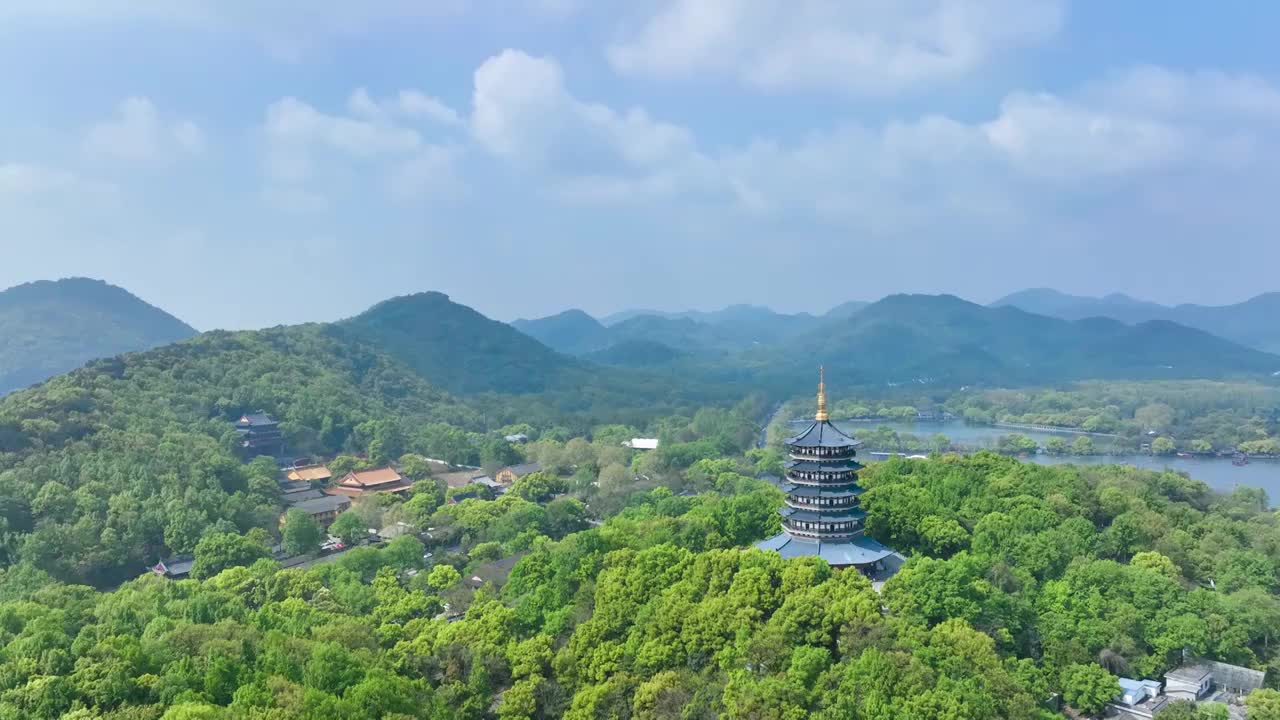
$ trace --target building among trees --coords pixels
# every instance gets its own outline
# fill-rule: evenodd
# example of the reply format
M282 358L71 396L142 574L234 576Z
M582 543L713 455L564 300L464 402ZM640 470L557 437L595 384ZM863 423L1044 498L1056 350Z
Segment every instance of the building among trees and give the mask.
M328 528L337 518L340 514L352 506L352 498L341 495L323 495L319 497L302 500L292 504L289 509L297 509L308 515L322 528ZM282 528L287 517L287 513L280 516L280 524Z
M824 378L821 369L815 420L807 429L784 441L789 455L781 488L787 495L785 506L781 509L783 532L755 545L761 549L777 551L785 558L819 556L835 567L855 567L875 581L882 581L894 573L904 560L900 554L863 534L866 512L860 506L859 496L865 491L857 482L857 473L863 466L855 459L858 442L831 424L827 410Z
M396 493L408 491L413 485L394 468L389 466L370 470L350 472L326 491L332 495L344 495L355 498L363 497L375 493L391 492Z
M260 412L245 414L237 421L235 428L240 437L240 444L247 454L257 456L277 456L281 454L283 449L283 435L278 423L270 415Z

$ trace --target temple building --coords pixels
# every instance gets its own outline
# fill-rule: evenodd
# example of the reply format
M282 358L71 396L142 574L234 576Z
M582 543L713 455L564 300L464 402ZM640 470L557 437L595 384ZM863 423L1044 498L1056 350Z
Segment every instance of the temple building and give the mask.
M855 459L858 442L831 424L826 407L825 379L821 370L814 422L801 432L785 441L789 457L785 465L785 477L780 486L787 495L785 506L781 509L783 533L755 544L760 549L778 551L784 558L819 556L835 567L855 567L875 581L882 581L894 573L904 560L902 556L873 539L864 536L865 511L860 507L859 497L865 490L857 483L857 473L863 466Z
M243 415L236 423L235 428L240 437L240 444L249 455L279 455L283 448L283 436L278 423L269 415L260 412Z

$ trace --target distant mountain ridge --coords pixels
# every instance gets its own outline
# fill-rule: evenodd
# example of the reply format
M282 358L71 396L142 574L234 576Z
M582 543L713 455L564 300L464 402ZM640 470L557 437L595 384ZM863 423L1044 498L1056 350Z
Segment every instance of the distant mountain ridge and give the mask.
M0 395L77 368L92 360L164 345L194 336L197 330L168 313L145 302L123 289L100 280L84 278L70 278L54 281L39 281L16 286L0 293Z
M1027 311L1068 320L1077 320L1089 317L1105 317L1132 324L1155 320L1168 321L1199 329L1248 346L1270 352L1280 352L1280 292L1266 293L1236 304L1217 306L1186 304L1171 306L1136 299L1120 293L1114 293L1100 298L1070 295L1046 287L1015 292L996 301L991 306L1013 306Z
M650 310L626 310L597 320L578 308L543 318L515 320L512 326L557 351L611 364L627 359L622 349L646 347L645 358L653 363L660 357L674 359L691 357L714 358L757 347L770 345L804 333L831 319L848 317L869 304L861 301L848 301L819 316L806 313L785 314L763 306L741 304L728 306L719 310L669 312ZM669 351L657 352L657 346L666 346Z
M712 313L632 316L610 326L578 310L517 324L523 331L567 353L577 353L590 362L636 367L679 366L686 373L743 382L755 377L763 386L778 388L823 362L853 383L877 384L902 382L1031 384L1091 378L1163 379L1273 373L1280 370L1280 357L1238 344L1205 331L1160 318L1130 323L1087 312L1069 321L1056 316L1086 299L1035 289L1013 299L1028 306L1025 310L1010 302L989 308L948 295L891 295L873 304L849 303L820 317L782 315L760 307L736 306ZM1150 314L1154 305L1116 294L1105 299L1110 306Z
M1167 321L1153 321L1130 325L1108 318L1090 318L1074 322L1030 312L1012 306L986 307L948 295L893 295L871 305L846 320L826 325L791 342L784 352L797 359L796 368L819 361L862 382L929 382L1029 384L1091 378L1119 378L1140 379L1204 377L1270 373L1280 370L1280 357L1242 346L1206 332ZM788 366L780 353L755 358L781 369Z

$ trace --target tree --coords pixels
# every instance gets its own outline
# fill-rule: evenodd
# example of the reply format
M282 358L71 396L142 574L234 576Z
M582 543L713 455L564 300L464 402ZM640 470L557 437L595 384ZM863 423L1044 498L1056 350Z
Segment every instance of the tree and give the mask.
M1138 408L1134 413L1134 419L1144 431L1154 431L1158 433L1164 432L1172 426L1175 415L1173 408L1163 403L1153 403Z
M950 451L953 444L950 438L946 435L942 433L936 433L928 439L928 447L932 452L943 453Z
M997 448L1000 452L1010 454L1020 454L1034 452L1038 446L1035 440L1020 434L1015 433L1002 436L997 439Z
M949 555L967 546L969 539L969 533L956 520L935 515L926 516L920 523L919 533L930 551L935 554L944 556Z
M367 536L367 526L360 514L348 509L336 518L329 528L329 534L339 538L348 546L352 545Z
M1063 698L1072 707L1089 714L1099 713L1113 699L1119 694L1120 688L1116 677L1098 665L1088 664L1071 664L1064 669L1061 678Z
M282 543L286 552L291 555L299 555L316 551L323 538L323 531L313 517L300 509L294 508L286 512L282 532Z
M1173 454L1176 450L1176 445L1173 439L1164 436L1155 438L1151 444L1151 449L1154 454L1159 455L1168 455Z
M413 481L421 481L429 478L432 474L432 467L427 458L417 454L412 453L408 453L401 456L399 460L399 467L401 474Z
M628 486L631 482L632 476L629 470L622 465L612 464L602 468L597 482L602 492L614 492L622 489Z
M1095 445L1093 439L1087 436L1081 435L1073 440L1071 447L1072 454L1080 456L1086 456L1095 454Z
M1263 688L1254 691L1245 698L1245 702L1250 720L1280 720L1280 691L1267 688Z
M246 537L235 533L211 533L200 540L194 551L194 561L191 571L191 576L198 579L211 577L231 567L252 565L255 561L269 556L266 548Z
M511 487L509 492L532 502L544 502L551 499L554 495L566 491L566 484L564 480L552 473L540 471L529 474L517 480Z
M346 648L334 642L323 642L315 646L305 667L304 680L307 686L329 693L338 694L359 682L364 674L363 664Z
M428 585L438 591L446 590L457 584L461 579L461 575L456 569L449 565L435 565L428 575L427 580Z

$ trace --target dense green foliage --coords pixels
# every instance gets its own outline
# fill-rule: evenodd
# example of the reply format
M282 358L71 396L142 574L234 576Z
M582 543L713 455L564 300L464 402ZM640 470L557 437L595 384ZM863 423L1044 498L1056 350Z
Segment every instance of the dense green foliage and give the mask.
M1127 467L1043 467L985 453L965 458L951 456L935 461L886 461L864 472L869 531L901 549L934 556L915 560L887 584L884 595L891 610L923 616L930 624L960 618L991 634L1002 651L1037 659L1052 678L1078 665L1100 664L1113 672L1152 678L1180 661L1183 650L1246 665L1277 665L1273 637L1280 628L1280 524L1261 491L1243 488L1228 496L1213 495L1205 485L1173 473L1151 473Z
M93 359L152 348L192 336L196 331L184 323L121 289L96 280L74 278L53 282L47 281L25 284L0 292L0 395L76 368Z
M199 582L143 577L109 594L46 583L20 567L0 577L0 718L289 718L841 718L926 720L1053 717L1041 704L1055 691L1080 710L1094 711L1117 691L1114 673L1152 677L1177 662L1183 651L1254 666L1274 665L1280 525L1255 492L1218 496L1184 477L1118 468L1041 467L985 455L875 464L864 473L872 531L913 556L879 596L857 572L834 571L818 560L785 561L771 553L736 549L776 530L777 490L743 475L742 459L705 458L684 470L662 469L664 485L715 488L717 492L682 497L666 487L631 493L620 512L596 528L547 533L550 510L513 495L440 507L430 524L465 526L467 555L441 553L427 562L413 537L398 538L383 549L362 548L310 569L285 570L252 556ZM513 551L521 558L499 592L462 582ZM254 542L213 535L202 541L222 563ZM1261 690L1248 700L1257 718L1275 710L1277 693ZM599 463L604 443L589 453L579 447L587 463ZM1179 707L1185 718L1213 717Z
M0 400L0 560L27 560L60 579L100 585L115 582L172 553L189 553L205 532L274 528L279 514L275 465L265 460L245 465L232 424L244 412L265 411L280 421L290 456L339 457L331 467L335 473L394 461L406 453L490 468L520 461L520 456L493 431L511 422L533 423L563 437L589 432L599 421L622 421L641 429L656 417L683 408L699 396L667 377L605 371L559 356L506 326L485 319L436 295L387 302L348 324L299 326L240 333L212 332L173 346L107 359ZM532 376L549 387L544 393L514 396L489 393L460 400L427 383L419 372L437 372L436 363L449 365L445 378L467 377L464 388ZM376 349L368 335L377 334L400 359ZM454 331L475 346L439 338ZM628 427L614 444L641 432ZM512 362L526 352L529 365Z
M229 531L274 526L279 512L275 464L265 459L246 465L236 451L233 421L246 411L265 410L280 419L291 450L299 454L357 451L394 458L409 449L464 460L475 451L459 427L476 427L479 414L428 385L403 366L340 339L324 326L302 326L257 332L207 334L180 344L103 361L0 400L0 552L8 563L23 558L63 579L101 583L132 574L170 552L189 552L209 527Z
M1165 438L1168 453L1175 450L1200 453L1242 451L1254 454L1280 454L1280 386L1239 382L1186 381L1141 383L1085 382L1057 389L1019 390L979 390L957 393L946 400L944 407L964 419L979 423L1001 422L1064 427L1121 435L1107 443L1120 449L1135 449L1141 444Z

